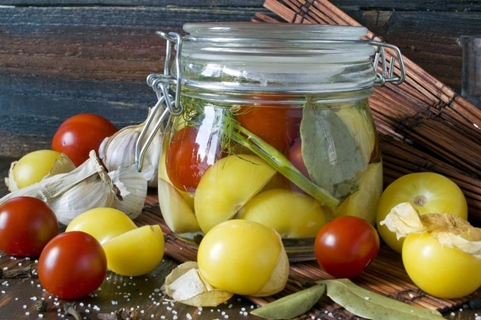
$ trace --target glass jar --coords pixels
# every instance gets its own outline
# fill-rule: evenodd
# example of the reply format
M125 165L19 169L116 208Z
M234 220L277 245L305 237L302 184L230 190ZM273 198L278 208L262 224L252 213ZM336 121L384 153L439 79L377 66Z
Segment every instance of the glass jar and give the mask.
M276 229L283 239L286 250L291 260L313 259L313 241L319 229L329 220L341 215L357 215L374 224L377 203L382 191L382 162L376 130L368 102L374 86L389 81L401 84L404 78L403 67L399 78L392 75L393 61L386 67L384 47L395 48L397 61L402 68L401 55L396 47L363 39L367 33L365 27L282 24L232 23L200 23L184 25L185 37L175 33L158 33L167 40L165 74L151 74L147 80L160 97L155 110L164 114L156 126L162 126L164 136L159 171L158 198L164 220L177 237L195 246L211 228L227 219L249 219ZM379 60L386 73L376 73Z

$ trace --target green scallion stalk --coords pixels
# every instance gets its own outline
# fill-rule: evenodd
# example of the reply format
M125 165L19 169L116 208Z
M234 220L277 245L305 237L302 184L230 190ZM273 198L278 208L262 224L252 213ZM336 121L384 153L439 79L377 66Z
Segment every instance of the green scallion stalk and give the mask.
M247 148L261 158L305 192L323 204L334 210L339 204L339 200L332 196L329 192L315 184L302 174L283 154L254 134L241 126L238 126L237 130L233 130L231 137L238 144Z

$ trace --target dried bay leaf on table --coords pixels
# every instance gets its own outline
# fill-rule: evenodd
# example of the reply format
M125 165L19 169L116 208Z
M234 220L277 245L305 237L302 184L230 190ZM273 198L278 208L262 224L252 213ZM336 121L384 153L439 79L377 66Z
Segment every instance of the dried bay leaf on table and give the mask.
M340 305L353 314L362 318L378 320L403 320L407 319L422 320L440 320L445 318L436 310L426 309L415 306L372 292L357 285L348 279L330 279L326 280L316 281L317 285L289 295L268 304L251 312L251 314L270 319L287 319L296 317L306 313L320 300L325 293L336 303Z
M426 309L411 305L373 292L363 288L346 279L335 279L331 280L324 280L319 282L326 285L326 293L332 300L342 306L350 312L358 316L369 319L377 319L382 320L386 319L395 320L403 320L408 319L412 320L421 319L444 319L440 313L436 310Z
M321 283L312 287L289 295L274 301L260 308L251 311L251 314L270 319L290 319L305 313L311 309L325 293L326 286Z
M302 142L302 155L309 174L314 183L330 192L335 197L339 199L343 199L359 189L359 183L364 165L361 155L354 139L351 135L349 129L343 121L338 117L333 109L326 107L317 107L308 102L304 107L300 130Z

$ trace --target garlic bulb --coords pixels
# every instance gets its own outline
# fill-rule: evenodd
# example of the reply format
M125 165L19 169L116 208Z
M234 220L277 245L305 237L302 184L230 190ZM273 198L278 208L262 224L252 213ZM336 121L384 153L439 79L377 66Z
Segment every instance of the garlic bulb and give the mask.
M47 177L37 183L10 193L0 199L0 204L14 197L23 196L31 196L45 201L55 213L60 224L66 225L76 216L90 209L100 207L114 207L129 215L132 219L138 216L142 211L144 202L147 195L147 180L145 176L152 176L152 169L140 173L132 166L108 173L97 157L95 151L91 151L89 159L71 172Z
M116 170L122 167L128 167L135 164L135 150L137 141L147 121L137 125L133 125L125 127L121 129L111 137L105 138L99 148L99 156L106 168L110 171ZM157 179L158 165L161 151L162 137L161 129L155 135L151 143L144 156L143 171L148 170L149 167L154 168L150 177L148 177L148 186L153 187L157 187ZM152 125L148 127L142 143L144 143L148 136L155 130L155 126ZM156 118L160 112L156 112L153 117ZM153 110L149 109L148 118ZM156 119L152 119L155 124Z

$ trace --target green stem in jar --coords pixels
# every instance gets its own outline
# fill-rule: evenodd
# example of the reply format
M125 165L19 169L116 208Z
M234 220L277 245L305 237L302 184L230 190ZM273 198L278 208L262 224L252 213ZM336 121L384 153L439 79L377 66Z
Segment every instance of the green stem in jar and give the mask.
M231 137L236 143L247 148L268 163L284 176L308 194L323 204L334 210L339 204L339 200L334 197L324 189L315 184L306 177L279 151L248 130L239 125L237 127L238 130L234 130Z

